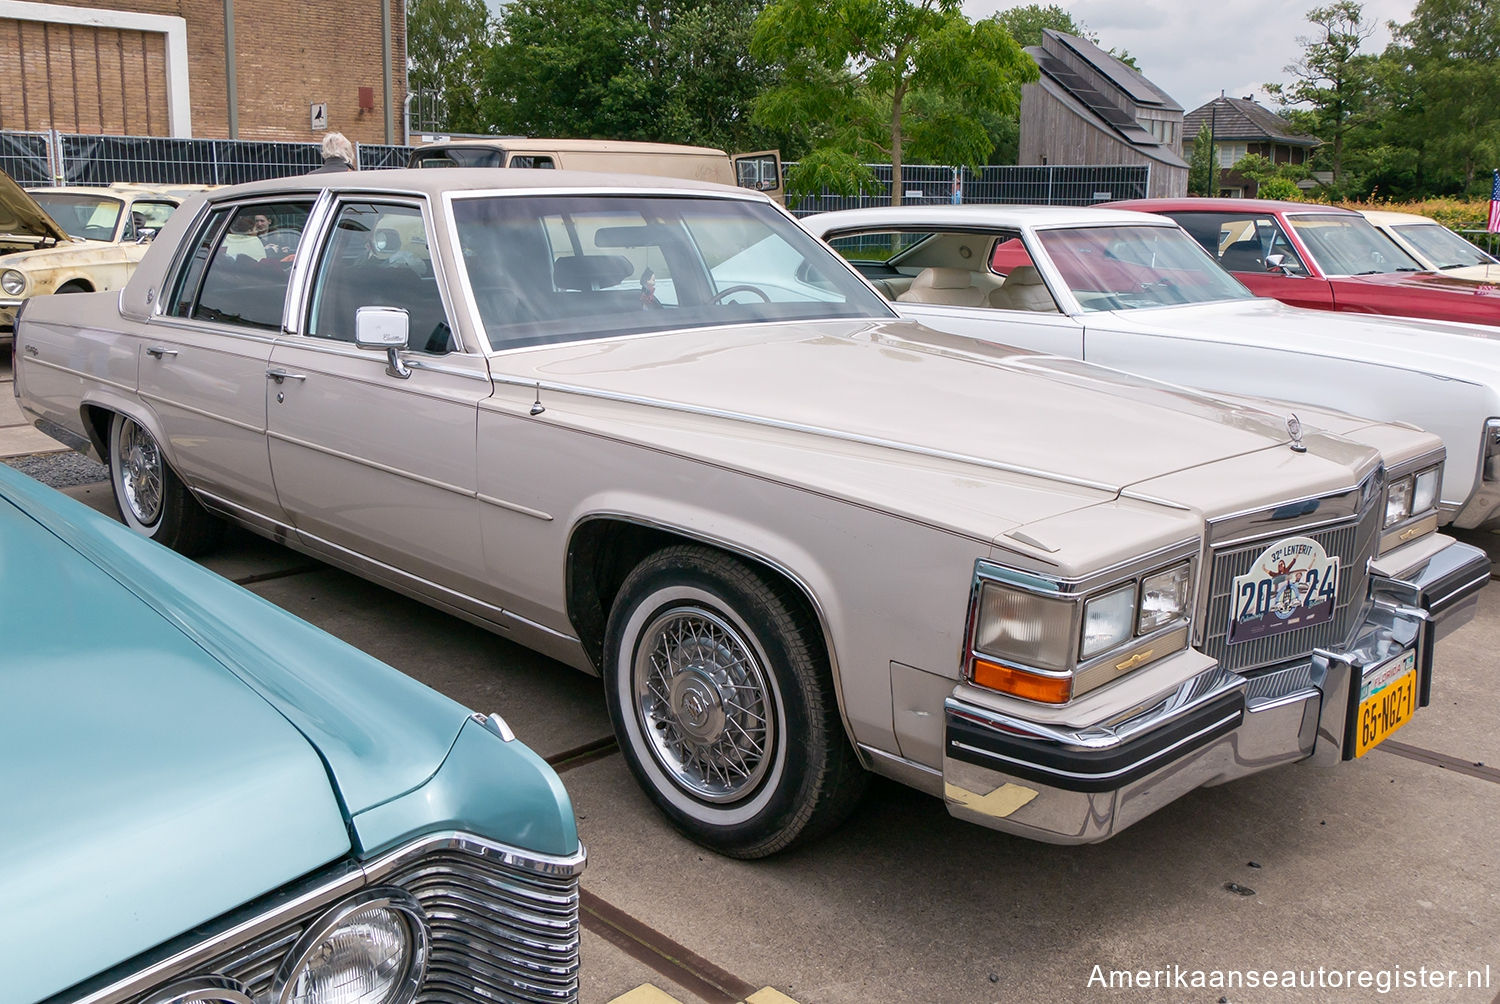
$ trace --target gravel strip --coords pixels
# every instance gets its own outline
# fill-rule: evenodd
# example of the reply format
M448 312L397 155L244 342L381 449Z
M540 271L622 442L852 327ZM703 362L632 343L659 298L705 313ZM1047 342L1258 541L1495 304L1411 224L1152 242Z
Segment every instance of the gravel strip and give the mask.
M68 452L25 455L3 459L4 463L51 487L59 488L103 482L109 480L109 472L107 467L80 454Z

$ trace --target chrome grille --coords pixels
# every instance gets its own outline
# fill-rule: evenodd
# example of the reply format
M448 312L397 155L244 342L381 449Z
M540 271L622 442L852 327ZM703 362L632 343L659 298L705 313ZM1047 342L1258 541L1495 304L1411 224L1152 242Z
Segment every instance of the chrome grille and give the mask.
M1378 507L1370 507L1358 521L1351 519L1333 526L1310 530L1292 527L1212 551L1211 571L1202 650L1229 670L1248 670L1306 656L1318 647L1336 647L1347 637L1353 616L1359 612L1367 593L1369 577L1368 559L1374 554L1378 528ZM1323 623L1232 645L1227 644L1233 580L1249 571L1253 562L1272 541L1290 536L1306 536L1318 542L1330 556L1337 555L1340 561L1340 579L1332 617Z
M582 860L558 867L534 865L502 848L460 834L425 840L411 851L394 855L389 864L368 875L370 885L402 887L419 901L431 934L427 976L415 1000L424 1004L539 1004L576 1001L579 990L579 897L577 876ZM239 981L257 1002L269 996L277 971L301 935L335 900L176 974L218 974ZM138 1002L150 992L130 998Z

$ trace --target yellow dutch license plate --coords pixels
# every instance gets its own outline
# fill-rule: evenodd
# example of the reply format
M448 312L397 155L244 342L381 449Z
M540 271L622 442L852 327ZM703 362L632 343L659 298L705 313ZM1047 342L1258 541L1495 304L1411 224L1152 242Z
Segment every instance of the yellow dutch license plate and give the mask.
M1413 717L1417 703L1416 652L1408 652L1366 673L1361 684L1361 694L1355 732L1355 756L1360 757L1383 741Z

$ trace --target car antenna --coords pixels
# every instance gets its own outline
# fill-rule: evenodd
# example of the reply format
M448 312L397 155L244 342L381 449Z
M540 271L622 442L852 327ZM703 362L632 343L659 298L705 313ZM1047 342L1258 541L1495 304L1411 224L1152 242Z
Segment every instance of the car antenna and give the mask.
M530 415L535 416L542 414L546 410L544 405L540 401L540 385L538 381L536 385L536 397L530 411Z

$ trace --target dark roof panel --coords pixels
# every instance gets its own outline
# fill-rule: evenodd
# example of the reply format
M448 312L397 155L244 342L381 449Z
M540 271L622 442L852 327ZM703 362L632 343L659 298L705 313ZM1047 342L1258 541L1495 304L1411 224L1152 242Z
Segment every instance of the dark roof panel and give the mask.
M1182 107L1137 71L1122 61L1085 38L1066 34L1052 29L1044 29L1044 36L1050 36L1086 62L1138 105L1180 112Z
M1161 143L1131 115L1093 87L1083 76L1075 72L1062 61L1040 49L1029 49L1041 71L1051 78L1128 142L1138 146L1157 146Z
M1315 137L1296 132L1288 121L1253 100L1221 96L1184 115L1183 136L1185 141L1193 139L1204 124L1211 124L1216 141L1261 141L1270 140L1294 146L1315 147L1322 142Z

